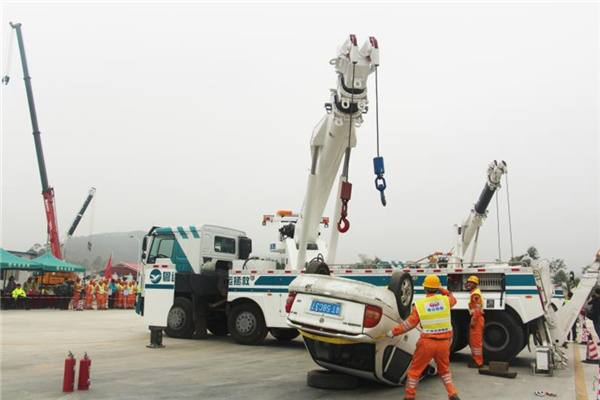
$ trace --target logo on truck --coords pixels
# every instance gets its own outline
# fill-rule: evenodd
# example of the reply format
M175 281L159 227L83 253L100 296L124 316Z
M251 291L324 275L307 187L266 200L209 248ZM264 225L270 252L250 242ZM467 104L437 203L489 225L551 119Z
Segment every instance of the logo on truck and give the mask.
M150 272L149 277L150 281L154 284L156 284L160 282L162 278L162 275L160 270L154 269Z

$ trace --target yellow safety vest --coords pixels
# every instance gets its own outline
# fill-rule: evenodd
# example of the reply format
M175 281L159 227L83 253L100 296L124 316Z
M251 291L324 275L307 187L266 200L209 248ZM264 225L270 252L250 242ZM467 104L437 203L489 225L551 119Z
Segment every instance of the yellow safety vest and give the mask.
M423 333L440 333L452 331L450 308L450 303L447 296L441 295L436 295L419 300L415 303L422 327Z
M481 308L483 311L484 299L481 292L479 288L478 288L474 290L474 291L470 293L469 301L469 305L468 310L469 308L469 313L472 314L475 307L476 306L472 305L471 299L473 294L477 294L480 296L481 300L481 304L482 308Z

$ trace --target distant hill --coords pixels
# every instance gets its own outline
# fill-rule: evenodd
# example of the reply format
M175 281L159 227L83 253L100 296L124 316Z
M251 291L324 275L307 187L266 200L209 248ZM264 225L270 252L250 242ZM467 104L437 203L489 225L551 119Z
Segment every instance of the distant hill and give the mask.
M74 237L69 240L65 249L66 261L74 264L83 266L92 271L106 267L111 252L113 253L112 264L123 262L138 264L139 242L140 244L147 231L132 231L128 232L108 233L92 235L90 240L92 244L91 251L88 251L88 244L89 236L84 236ZM139 241L133 238L138 238L140 242Z

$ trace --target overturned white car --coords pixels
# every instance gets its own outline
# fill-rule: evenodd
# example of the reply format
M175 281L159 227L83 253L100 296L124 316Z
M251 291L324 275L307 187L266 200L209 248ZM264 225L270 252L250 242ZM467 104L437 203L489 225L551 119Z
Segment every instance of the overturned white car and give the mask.
M401 318L407 318L411 311L413 294L413 284L409 273L397 272L391 277L388 289L344 278L333 277L325 275L305 274L298 277L290 284L286 308L288 315L288 325L297 329L301 334L312 358L319 365L327 369L340 372L397 386L402 385L412 362L412 358L420 333L417 329L391 339L384 335L400 322ZM432 375L437 372L433 360L423 375Z

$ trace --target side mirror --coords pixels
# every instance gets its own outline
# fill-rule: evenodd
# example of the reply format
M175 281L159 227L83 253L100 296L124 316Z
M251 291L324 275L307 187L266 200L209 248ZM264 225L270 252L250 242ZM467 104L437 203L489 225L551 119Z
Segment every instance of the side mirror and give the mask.
M246 237L240 237L239 240L239 259L245 260L248 259L252 251L252 241L250 238Z

